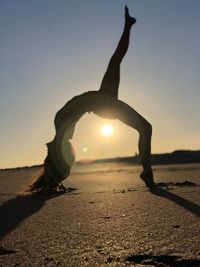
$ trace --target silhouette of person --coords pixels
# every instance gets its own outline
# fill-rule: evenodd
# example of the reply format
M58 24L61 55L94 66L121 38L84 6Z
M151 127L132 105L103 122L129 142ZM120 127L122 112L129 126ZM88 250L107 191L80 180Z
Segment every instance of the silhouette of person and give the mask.
M32 185L31 187L31 191L43 191L50 192L56 190L63 190L65 189L61 182L70 174L70 170L75 158L73 148L69 140L72 139L76 123L85 112L92 112L100 117L112 119L118 119L127 125L135 129L139 132L139 153L141 157L141 162L143 167L143 171L140 176L147 186L150 187L154 186L153 173L151 167L151 144L152 126L144 118L128 105L118 99L118 91L120 79L120 64L128 49L131 28L136 22L135 18L130 16L127 6L125 6L125 23L123 32L117 47L109 62L108 67L103 78L99 91L90 91L74 97L61 108L57 113L54 121L56 130L56 134L54 140L47 144L48 149L48 153L44 163L44 171Z

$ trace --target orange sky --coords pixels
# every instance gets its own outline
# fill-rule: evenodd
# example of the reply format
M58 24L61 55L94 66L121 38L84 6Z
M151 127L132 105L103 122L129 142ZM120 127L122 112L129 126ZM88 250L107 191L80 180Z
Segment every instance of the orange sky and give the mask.
M54 137L55 132L53 123L56 112L68 101L74 96L90 90L98 90L109 60L121 35L124 21L124 1L109 0L93 1L85 0L84 3L77 1L23 1L4 1L0 3L0 26L1 32L0 55L1 60L0 73L0 119L1 123L0 140L0 168L12 167L28 165L41 164L46 156L46 143L51 141ZM121 79L119 93L119 98L129 104L153 125L152 153L168 152L178 149L199 149L199 142L200 126L199 122L200 112L199 104L200 94L199 88L200 80L200 37L199 33L200 21L200 1L192 0L171 0L165 1L127 0L130 11L137 18L137 22L131 32L130 47L121 67ZM77 160L85 158L102 158L133 155L138 151L137 147L138 137L137 132L117 121L113 121L114 132L112 136L108 138L103 137L100 132L100 127L106 121L91 115L85 115L78 124L72 141L75 147ZM88 147L87 153L82 151L83 147Z

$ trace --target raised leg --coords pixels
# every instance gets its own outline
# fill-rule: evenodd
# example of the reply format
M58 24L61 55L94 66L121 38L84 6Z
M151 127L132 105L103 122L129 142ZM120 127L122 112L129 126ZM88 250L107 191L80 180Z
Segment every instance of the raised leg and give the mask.
M108 67L102 81L100 88L100 92L109 94L117 98L118 96L118 90L120 79L120 64L122 60L128 49L129 43L130 34L131 26L136 22L135 18L131 17L128 10L127 5L125 8L125 24L123 32L117 47L114 53L109 62Z

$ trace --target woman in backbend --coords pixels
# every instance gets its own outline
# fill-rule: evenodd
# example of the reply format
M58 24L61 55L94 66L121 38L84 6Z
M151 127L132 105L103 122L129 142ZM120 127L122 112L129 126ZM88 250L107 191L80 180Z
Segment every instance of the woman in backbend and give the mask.
M139 132L139 151L143 168L143 171L140 176L147 186L150 187L154 186L153 175L151 167L151 141L152 127L144 118L128 105L118 99L118 91L120 79L120 65L122 60L128 49L131 28L136 22L135 18L130 16L127 6L125 8L125 23L123 32L117 47L109 62L108 67L104 76L99 91L90 91L75 97L65 104L63 108L58 111L55 117L55 121L56 134L54 140L47 144L48 150L48 154L44 162L44 171L31 187L31 191L46 191L50 192L56 190L62 190L64 188L61 182L70 174L70 170L74 160L74 155L72 146L69 140L72 139L76 123L85 112L93 112L100 117L112 119L118 119L127 125L135 129Z

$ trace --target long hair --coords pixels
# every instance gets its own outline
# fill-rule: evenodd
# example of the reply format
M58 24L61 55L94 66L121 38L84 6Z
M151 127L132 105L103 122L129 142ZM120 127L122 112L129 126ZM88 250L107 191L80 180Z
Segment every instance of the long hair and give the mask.
M48 154L44 162L44 169L39 174L36 178L34 182L29 186L29 191L33 193L37 193L41 192L46 193L50 193L61 192L66 191L66 189L63 185L62 182L65 178L69 176L71 167L67 165L65 167L65 172L63 175L56 166L54 161L51 158L50 154Z
M33 183L29 186L29 190L27 190L33 193L44 191L44 188L46 188L46 182L44 170L42 170L39 174L38 176Z

